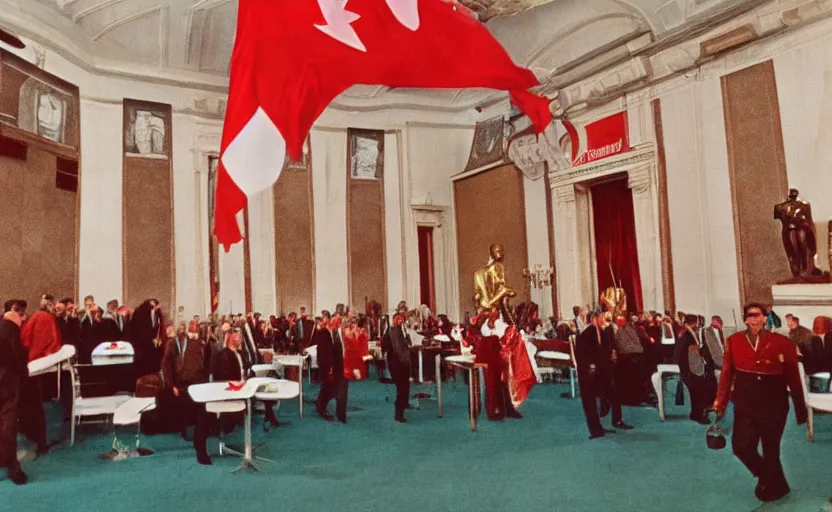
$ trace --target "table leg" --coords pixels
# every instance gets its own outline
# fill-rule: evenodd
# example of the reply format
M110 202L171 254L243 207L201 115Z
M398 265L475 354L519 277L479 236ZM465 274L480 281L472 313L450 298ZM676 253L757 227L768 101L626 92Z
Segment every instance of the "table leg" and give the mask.
M436 385L438 408L438 417L443 418L443 405L442 388L441 365L441 353L437 353L435 359L435 364L436 378L435 376Z
M233 472L241 471L247 469L251 469L255 471L260 471L252 462L253 458L251 422L252 404L250 399L246 400L247 408L245 418L245 439L244 456L242 464L236 468Z
M476 382L474 376L477 372L477 368L470 368L468 371L468 416L471 420L471 432L476 432L477 430L476 394L475 390Z

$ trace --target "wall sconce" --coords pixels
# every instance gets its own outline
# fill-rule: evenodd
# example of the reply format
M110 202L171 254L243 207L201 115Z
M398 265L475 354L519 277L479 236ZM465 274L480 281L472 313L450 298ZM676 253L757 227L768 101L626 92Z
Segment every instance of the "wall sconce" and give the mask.
M550 267L547 268L540 264L535 264L533 271L527 268L523 270L523 277L528 280L531 286L536 289L540 289L551 286L551 279L554 273L554 269Z

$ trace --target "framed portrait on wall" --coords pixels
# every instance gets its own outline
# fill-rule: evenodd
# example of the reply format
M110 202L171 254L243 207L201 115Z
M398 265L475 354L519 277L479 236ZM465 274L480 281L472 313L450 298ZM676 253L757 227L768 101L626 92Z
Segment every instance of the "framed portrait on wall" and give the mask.
M350 174L351 179L376 180L383 178L384 144L384 132L379 130L348 129L349 162Z
M68 106L71 99L68 95L37 79L30 77L20 87L18 118L18 127L52 141L63 144L65 140L65 131Z
M125 131L125 151L130 156L153 158L166 158L170 155L167 145L168 114L162 111L142 108L129 108L127 112L127 121Z

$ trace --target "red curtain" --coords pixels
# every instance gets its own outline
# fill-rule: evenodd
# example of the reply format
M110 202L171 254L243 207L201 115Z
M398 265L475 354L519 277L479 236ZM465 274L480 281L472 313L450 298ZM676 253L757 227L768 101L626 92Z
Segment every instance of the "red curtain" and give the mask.
M632 194L625 178L597 185L591 187L599 292L613 286L613 273L618 285L626 291L628 308L632 312L643 310L643 303L637 248Z
M433 227L418 226L418 241L420 272L420 297L421 303L428 306L435 314L435 292L433 250Z

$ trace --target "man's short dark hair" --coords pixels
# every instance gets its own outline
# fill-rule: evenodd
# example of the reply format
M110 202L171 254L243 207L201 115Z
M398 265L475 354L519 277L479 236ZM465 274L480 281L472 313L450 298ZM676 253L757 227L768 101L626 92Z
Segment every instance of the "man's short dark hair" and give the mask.
M94 301L95 300L93 295L89 295L84 298L84 302L86 302L88 300Z
M714 320L718 320L719 322L723 322L723 321L720 315L715 315L711 317L712 322Z
M800 319L798 317L791 315L792 320L796 323L799 324L800 324Z
M759 303L748 303L743 308L743 320L747 319L749 315L749 310L754 309L759 309L762 315L767 315L767 310L765 306Z
M20 299L12 299L4 302L4 312L17 311L24 311L27 307L27 301Z
M690 314L686 314L684 317L684 322L685 324L690 326L694 326L698 325L699 320L697 315Z
M58 302L66 306L67 305L71 303L74 303L74 300L71 298L63 298Z

